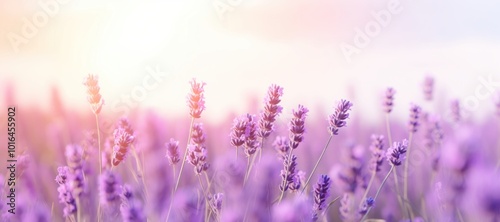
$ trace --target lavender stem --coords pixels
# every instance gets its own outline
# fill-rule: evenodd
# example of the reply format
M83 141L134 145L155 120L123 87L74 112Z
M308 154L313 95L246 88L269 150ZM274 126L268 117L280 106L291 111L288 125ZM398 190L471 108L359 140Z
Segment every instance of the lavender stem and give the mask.
M379 194L386 182L388 178L394 169L396 167L393 165L391 165L391 167L388 173L385 177L377 191L374 197L374 200L375 202ZM360 222L364 220L367 216L372 208L372 206L370 206L367 211L366 213L360 221Z
M310 181L319 164L321 160L324 155L324 154L330 143L333 136L331 134L330 136L320 155L320 156L315 165L304 185L300 194L301 195L302 195Z
M179 176L178 176L176 184L174 190L174 194L177 191L178 187L185 163L187 161L185 161L187 156L188 148L186 148L186 149L183 156L181 167L179 171ZM189 129L189 133L188 136L187 145L189 145L191 138L192 130L194 122L194 116L193 118L192 116L190 125Z

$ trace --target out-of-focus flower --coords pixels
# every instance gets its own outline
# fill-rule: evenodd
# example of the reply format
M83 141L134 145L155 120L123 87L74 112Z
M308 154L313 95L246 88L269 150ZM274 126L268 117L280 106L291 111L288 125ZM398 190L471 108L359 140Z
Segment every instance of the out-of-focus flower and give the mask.
M187 102L190 109L190 114L192 118L200 118L202 113L205 109L204 87L207 84L203 82L197 82L197 80L193 78L190 82L191 87L191 91L188 95Z
M96 75L90 74L84 79L84 80L83 84L86 86L87 90L87 99L91 106L91 108L94 114L99 114L103 105L104 105L104 100L101 98L100 89L98 82L98 78Z
M177 141L172 138L171 138L169 142L165 144L167 151L166 157L168 158L170 164L173 165L177 164L180 160L179 147L179 141Z

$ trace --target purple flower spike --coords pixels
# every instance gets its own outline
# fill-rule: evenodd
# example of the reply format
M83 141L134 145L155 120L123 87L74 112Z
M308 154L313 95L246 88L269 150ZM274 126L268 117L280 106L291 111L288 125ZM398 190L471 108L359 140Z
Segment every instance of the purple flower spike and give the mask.
M175 141L172 137L169 142L165 144L167 148L167 152L166 157L168 158L170 165L174 165L178 163L180 161L179 146L179 141Z
M460 104L459 100L453 100L451 103L451 108L452 120L455 122L459 122L461 118L461 113Z
M290 144L287 138L285 137L278 136L273 143L273 147L277 150L280 155L280 158L284 158L288 153L290 149Z
M297 110L293 110L293 117L290 122L289 126L290 136L290 147L295 150L298 146L301 141L302 143L303 137L304 132L305 134L305 119L309 110L303 106L299 105Z
M421 113L421 109L418 105L412 104L410 110L409 128L410 132L414 132L413 133L417 132L420 120L419 120Z
M104 105L104 101L101 96L100 91L99 93L100 89L98 82L98 78L96 75L90 74L84 79L83 85L87 88L87 99L91 106L91 108L94 114L99 114L103 105Z
M277 116L282 112L282 108L279 104L281 101L281 97L283 94L283 88L274 84L269 87L268 92L265 98L264 105L264 112L261 113L260 118L258 123L259 127L259 131L258 133L259 137L263 138L267 138L271 133L274 129L274 125L273 125L275 121Z
M101 202L101 203L105 205L109 205L119 200L119 181L116 175L111 171L107 170L102 173L100 177L99 186L99 191Z
M392 147L387 150L386 158L392 165L397 166L401 165L402 162L405 157L405 153L406 153L408 145L408 141L405 139L402 143L396 142L394 142Z
M204 90L204 86L207 84L203 82L198 82L193 78L190 82L191 86L191 90L188 96L187 102L190 109L190 115L194 118L200 118L202 113L205 109Z
M256 151L260 144L257 137L257 123L254 115L247 114L247 119L246 121L247 123L245 131L245 153L248 157L249 156L253 155Z
M130 146L134 140L134 136L127 133L125 129L121 128L116 128L113 134L114 136L114 145L113 149L112 162L113 166L116 166L120 164L125 158L127 153L128 153Z
M245 142L245 134L247 123L246 119L247 120L246 116L244 117L238 117L234 120L230 135L230 142L232 146L237 147L242 146Z
M334 113L329 116L329 125L328 129L329 129L331 135L338 135L338 130L346 125L346 120L349 116L349 115L348 111L352 108L352 103L346 100L341 100L338 104L334 112Z
M430 101L432 100L433 96L434 80L435 79L430 76L427 76L424 81L423 85L423 89L424 95L425 100Z
M207 158L207 151L204 145L190 144L188 147L188 152L187 159L195 168L195 173L200 174L204 171L208 170L209 166L210 165L206 162Z
M197 123L193 125L192 133L191 135L191 139L193 143L199 145L204 144L205 140L205 135L203 129L203 124L201 123Z
M287 155L284 160L284 168L281 172L282 183L280 185L280 190L284 192L288 190L290 185L294 183L294 181L296 174L296 169L297 163L296 161L297 157L293 154L291 155Z
M393 88L387 88L387 89L385 93L385 97L383 103L383 107L385 112L387 113L391 113L394 105L394 96L396 92Z
M121 214L122 218L122 221L129 222L142 222L146 221L146 218L143 211L143 207L141 202L133 196L131 190L129 186L125 185L123 188L122 195L122 203L120 207Z
M372 157L370 163L370 170L374 170L379 173L382 164L384 160L384 146L383 142L384 136L380 135L372 135L372 143L370 147L370 149L372 152Z
M317 212L320 211L324 210L326 207L326 199L329 197L330 193L330 187L331 181L329 176L325 175L321 175L318 180L317 184L314 188L314 203L313 210Z

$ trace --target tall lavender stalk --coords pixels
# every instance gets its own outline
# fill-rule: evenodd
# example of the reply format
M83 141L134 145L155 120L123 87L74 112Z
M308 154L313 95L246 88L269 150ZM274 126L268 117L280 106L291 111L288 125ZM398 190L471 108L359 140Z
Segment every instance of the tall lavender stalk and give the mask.
M278 203L280 203L284 196L285 191L286 191L290 188L291 184L294 184L294 179L296 178L297 172L296 173L297 160L296 162L297 157L293 154L289 155L287 155L283 162L284 167L280 174L282 179L282 181L279 187L281 193L279 198Z
M257 137L258 137L257 122L254 115L247 114L246 117L246 124L244 138L245 138L244 143L244 151L247 157L247 168L244 180L246 184L246 182L250 174L255 159L255 155L251 162L251 157L254 155L258 148L259 148L260 144Z
M329 176L327 175L321 175L319 178L317 183L314 188L314 194L313 215L313 221L316 221L318 218L318 214L322 211L326 209L326 201L330 194L330 189L331 181Z
M230 142L233 147L235 147L236 151L236 160L238 157L238 150L240 146L244 145L245 141L245 133L247 125L247 120L246 116L241 116L243 117L236 117L233 122L233 124L230 135Z
M370 147L370 149L372 153L372 157L369 164L370 169L372 172L369 183L361 200L364 201L371 187L377 172L379 172L381 169L382 164L384 160L384 146L383 141L384 137L381 135L372 135L372 143Z
M101 174L102 168L101 158L99 158L101 155L101 145L99 125L98 115L100 112L104 103L104 101L100 93L100 88L98 82L98 78L96 75L90 74L84 79L83 85L87 88L87 99L90 105L95 117L98 142L97 140L98 146L98 152L99 167L98 165L99 170L99 174Z
M303 187L301 193L302 194L305 190L317 168L328 147L333 136L338 134L339 129L346 126L346 121L349 117L349 113L348 113L352 106L352 103L347 100L341 100L335 109L334 113L330 115L328 119L329 121L329 125L328 130L330 134L329 138L319 157Z
M191 134L194 122L195 119L199 119L201 116L201 114L205 109L204 86L207 84L203 82L197 82L197 80L193 78L190 82L191 90L187 97L187 102L190 109L191 123L190 122L189 133L187 143L189 145L191 138ZM182 162L176 184L174 188L174 194L177 190L179 185L183 170L187 155L188 150L186 147L182 160Z
M418 105L412 104L410 108L410 117L408 126L409 128L409 139L407 151L407 156L410 157L411 147L413 137L414 133L416 133L420 124L420 121L421 109ZM406 158L405 162L404 173L403 197L406 203L410 202L409 201L408 196L408 174L409 162L409 158ZM406 204L407 206L407 210L409 210L411 216L413 214L412 211L411 206L408 205L410 204Z
M298 146L303 140L303 136L305 132L305 119L309 110L303 106L299 104L297 110L292 110L293 116L291 120L290 119L289 127L290 147L295 150Z
M430 76L426 76L423 83L423 91L425 100L430 101L433 99L434 83L434 78Z
M389 163L390 163L391 167L389 171L386 176L385 176L374 197L373 200L370 200L370 205L364 214L363 218L359 221L364 221L364 220L368 215L373 206L376 201L377 198L390 175L392 173L396 166L400 166L402 163L403 159L405 159L407 154L408 144L407 140L405 139L402 143L396 142L393 143L393 146L388 149L386 153L386 158Z
M279 103L281 102L281 98L283 94L283 87L273 84L268 88L267 94L264 100L264 111L260 113L260 118L258 122L259 129L257 134L260 138L259 158L261 157L263 145L264 145L264 141L274 130L274 123L278 115L280 115L282 111L282 107Z
M64 213L64 217L74 217L74 215L78 210L77 206L77 202L74 196L73 191L70 185L69 181L69 177L71 177L70 167L64 166L66 167L59 167L58 170L58 174L55 179L58 184L58 186L57 190L59 194L59 201L64 204L64 208L63 213Z

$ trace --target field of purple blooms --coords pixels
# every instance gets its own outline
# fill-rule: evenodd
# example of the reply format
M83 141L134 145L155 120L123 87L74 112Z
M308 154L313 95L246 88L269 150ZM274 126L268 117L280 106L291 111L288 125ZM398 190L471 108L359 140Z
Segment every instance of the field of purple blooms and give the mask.
M389 88L379 90L383 96L379 104L370 111L380 113L383 124L375 126L363 124L356 116L356 104L364 101L332 97L331 113L320 114L321 118L308 118L308 112L322 113L299 104L292 110L284 110L280 103L287 90L276 84L270 85L258 112L230 115L222 124L205 124L203 111L211 105L205 103L205 83L195 79L190 82L191 90L187 93L187 105L190 111L185 118L174 118L163 116L152 111L132 113L109 124L107 120L112 119L101 112L107 108L101 95L97 75L87 75L81 91L87 90L87 99L91 109L84 115L73 113L57 96L53 97L50 112L45 112L27 107L17 107L17 153L15 214L8 213L10 188L7 184L8 172L4 167L0 179L4 185L0 197L1 221L226 221L373 221L500 221L500 138L500 101L490 105L497 107L498 113L491 113L485 121L472 121L464 115L459 100L448 101L447 110L425 110L426 104L398 104L398 89ZM434 80L428 76L424 81L421 103L435 104ZM406 106L407 118L403 122L390 114L395 106ZM288 120L282 116L285 112L292 114ZM5 155L0 155L0 161L7 163ZM8 141L1 137L2 144Z

